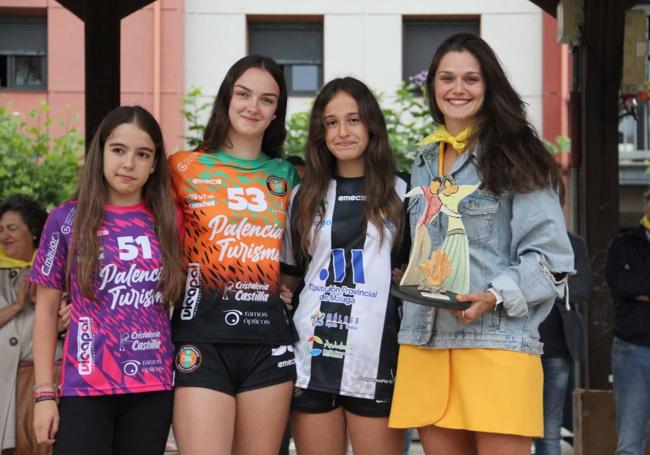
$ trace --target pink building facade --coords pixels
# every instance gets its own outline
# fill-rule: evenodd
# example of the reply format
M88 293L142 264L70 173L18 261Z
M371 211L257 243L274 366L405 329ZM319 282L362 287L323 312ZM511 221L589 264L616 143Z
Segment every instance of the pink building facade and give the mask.
M124 18L121 25L121 104L139 104L151 111L161 124L168 152L183 148L183 123L181 98L184 92L184 19L183 0L160 0ZM70 118L71 114L79 116L73 126L84 135L84 25L82 21L54 0L0 0L0 18L20 31L21 21L28 23L34 18L44 19L46 30L46 65L40 87L33 88L12 84L11 79L19 65L19 59L11 56L11 49L0 49L3 65L0 80L8 74L10 81L4 80L0 82L0 106L10 102L13 110L23 112L38 106L42 100L49 104L52 118ZM53 125L51 133L56 135L61 132L59 125Z

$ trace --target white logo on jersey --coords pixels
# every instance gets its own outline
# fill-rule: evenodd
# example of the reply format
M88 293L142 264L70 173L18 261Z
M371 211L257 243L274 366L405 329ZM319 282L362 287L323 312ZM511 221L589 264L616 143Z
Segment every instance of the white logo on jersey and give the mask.
M367 200L365 195L342 195L337 197L338 201L343 202L352 202L363 201Z
M227 310L223 312L226 313L224 317L225 323L230 326L234 326L238 324L241 320L242 312L238 310Z
M291 345L280 345L280 346L273 348L272 349L272 356L281 356L285 354L287 352L294 352L293 346Z
M93 356L93 342L92 319L88 317L80 317L79 320L77 338L77 351L78 371L80 375L84 376L92 373L93 365L94 361Z
M131 360L124 362L122 365L122 370L124 374L131 377L136 375L139 371L140 367L140 362L136 360Z
M192 184L200 184L215 185L219 185L222 183L221 179L203 179L195 178L193 179L192 180Z
M227 189L228 199L228 207L232 210L240 211L243 210L250 210L256 212L261 212L267 209L268 205L265 199L265 195L263 191L256 187L240 188L242 187L231 187Z
M186 286L185 289L185 294L181 309L180 318L182 320L191 320L196 314L197 305L200 297L200 282L201 266L197 263L190 263L188 266Z
M62 224L60 229L61 233L66 234L66 235L70 233L72 229L72 225L74 221L75 211L76 213L76 207L73 207L67 215Z
M41 272L44 276L49 276L52 268L58 247L60 239L60 234L57 232L53 232L49 242L47 251L44 263L42 267Z

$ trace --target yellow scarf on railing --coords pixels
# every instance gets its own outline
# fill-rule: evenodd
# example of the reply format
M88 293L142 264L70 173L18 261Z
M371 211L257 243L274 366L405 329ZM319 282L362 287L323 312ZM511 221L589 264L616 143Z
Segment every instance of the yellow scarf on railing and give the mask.
M458 153L463 153L468 144L468 139L472 132L471 126L469 127L459 133L458 135L454 136L449 133L444 125L439 125L434 132L423 139L418 144L419 146L442 142L450 144Z
M640 224L644 226L646 230L650 231L650 221L646 215L644 215L641 220L640 223Z
M33 262L33 258L29 261L24 261L16 259L11 258L7 256L2 248L0 246L0 269L19 268L30 267Z

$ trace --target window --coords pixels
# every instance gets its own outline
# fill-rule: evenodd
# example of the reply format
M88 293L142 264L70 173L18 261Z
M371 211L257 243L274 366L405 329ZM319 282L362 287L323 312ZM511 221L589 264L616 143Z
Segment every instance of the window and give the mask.
M290 95L314 95L322 85L322 64L323 36L321 23L307 22L288 23L284 22L251 22L249 26L249 54L258 54L270 57L282 66Z
M47 40L46 19L42 17L26 16L0 16L0 89L20 89L43 90L47 85L47 66L46 62Z
M426 74L435 51L442 42L451 35L462 32L466 32L479 35L479 19L467 20L411 20L405 19L403 23L403 80L408 82L413 77L421 73Z

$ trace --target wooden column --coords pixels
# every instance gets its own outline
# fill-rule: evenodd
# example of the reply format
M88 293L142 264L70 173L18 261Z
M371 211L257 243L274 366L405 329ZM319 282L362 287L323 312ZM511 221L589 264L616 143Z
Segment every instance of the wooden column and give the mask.
M586 308L586 319L588 342L588 361L584 387L595 389L611 387L608 379L611 369L611 345L613 334L613 309L605 280L604 267L607 246L610 240L619 230L618 139L618 95L621 76L625 10L630 6L629 2L618 0L584 0L584 17L583 38L579 54L578 75L580 122L578 161L583 164L578 170L580 231L586 237L595 275L595 286L593 296Z
M96 130L104 116L111 110L120 105L120 20L141 8L153 2L155 0L58 0L63 6L84 21L85 27L85 136L87 149Z

